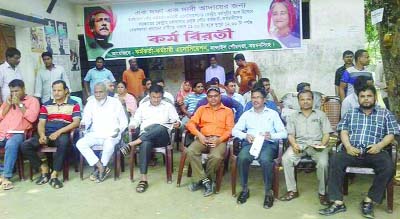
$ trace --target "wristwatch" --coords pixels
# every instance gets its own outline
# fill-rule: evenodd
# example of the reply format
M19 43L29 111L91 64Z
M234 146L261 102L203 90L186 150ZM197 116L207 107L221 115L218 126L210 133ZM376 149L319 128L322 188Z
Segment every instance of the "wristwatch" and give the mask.
M19 103L18 106L20 108L24 107L24 104L23 103Z

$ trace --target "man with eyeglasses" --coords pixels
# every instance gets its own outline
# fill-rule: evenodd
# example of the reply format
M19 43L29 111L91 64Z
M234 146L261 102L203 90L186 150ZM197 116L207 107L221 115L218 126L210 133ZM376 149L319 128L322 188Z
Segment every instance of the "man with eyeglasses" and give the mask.
M226 148L226 143L231 135L231 131L234 125L234 118L232 110L221 103L221 94L219 88L212 86L207 91L207 98L208 104L198 108L187 124L186 127L191 133L197 137L194 142L191 143L187 150L187 157L192 168L194 181L189 186L189 191L195 191L203 187L205 188L203 195L204 197L212 195L214 192L214 187L212 182L216 180L216 173L218 166L223 159ZM206 171L204 171L201 160L202 152L209 150L208 158L206 162Z

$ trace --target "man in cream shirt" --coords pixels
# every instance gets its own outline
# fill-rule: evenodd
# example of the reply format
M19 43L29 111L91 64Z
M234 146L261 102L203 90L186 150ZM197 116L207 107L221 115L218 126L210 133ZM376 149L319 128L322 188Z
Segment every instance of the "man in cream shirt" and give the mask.
M91 178L97 182L103 182L109 174L110 170L107 165L114 152L114 148L121 138L121 134L126 128L128 124L128 121L122 105L118 99L107 96L107 89L104 83L101 82L94 85L94 98L89 100L84 109L84 115L82 121L82 126L85 127L85 136L77 142L77 147L88 162L90 166L96 165L95 171L91 174ZM95 154L91 148L96 145L103 145L103 150L100 160Z

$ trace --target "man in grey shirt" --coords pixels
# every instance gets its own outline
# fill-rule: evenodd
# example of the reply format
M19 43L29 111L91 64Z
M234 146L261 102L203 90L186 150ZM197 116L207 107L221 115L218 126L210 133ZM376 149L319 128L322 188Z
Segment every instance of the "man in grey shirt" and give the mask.
M326 197L326 193L325 188L328 175L328 154L329 150L328 146L330 134L333 132L329 121L325 113L317 109L313 109L313 92L308 90L299 91L298 98L300 110L290 115L287 124L288 140L291 146L287 149L282 158L282 162L284 169L286 184L288 192L279 200L285 201L289 201L299 196L297 189L294 173L294 168L299 162L302 156L306 155L310 156L317 164L317 177L319 181L319 200L322 205L328 205L329 203Z
M45 68L40 69L36 77L35 88L34 96L40 98L41 102L44 103L51 99L52 99L52 84L54 81L61 80L65 81L68 88L70 88L70 82L66 73L65 69L61 66L53 64L53 58L51 52L43 52L41 56L44 64Z

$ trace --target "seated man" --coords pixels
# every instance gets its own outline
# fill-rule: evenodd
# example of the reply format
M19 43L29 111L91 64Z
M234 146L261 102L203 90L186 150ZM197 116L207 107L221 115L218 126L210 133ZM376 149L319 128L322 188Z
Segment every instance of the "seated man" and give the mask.
M190 163L193 173L194 182L188 186L191 191L196 191L203 185L205 189L204 194L205 197L213 194L213 187L212 180L215 181L216 171L220 163L223 159L226 148L226 143L231 134L234 123L232 110L221 103L221 96L219 88L211 86L207 91L207 96L208 104L200 107L191 118L186 127L190 132L198 138L195 141L191 143L187 150L187 157ZM206 171L204 171L201 160L201 152L209 150L208 158L206 164Z
M235 80L234 79L230 79L225 82L226 92L227 93L223 94L234 99L240 103L243 107L245 106L245 102L243 96L240 94L236 92L237 85Z
M107 95L107 86L102 82L94 84L94 97L89 100L84 108L82 121L81 125L84 129L85 134L83 138L79 139L76 145L81 154L84 156L90 166L95 166L96 167L93 173L91 174L90 179L98 183L104 181L109 175L111 170L107 166L114 152L115 145L120 141L122 132L126 129L128 122L125 112L122 105L118 99ZM103 145L103 150L101 154L101 159L99 159L91 148L96 145Z
M390 156L385 149L394 139L394 135L399 135L399 126L393 114L388 110L375 105L376 101L376 90L374 86L368 85L358 90L358 100L360 107L348 111L338 125L337 129L340 133L341 140L345 150L334 154L331 158L331 165L329 173L328 194L332 204L327 208L320 210L319 213L323 215L332 215L337 213L346 211L346 207L344 204L342 190L346 167L351 166L357 166L373 168L375 173L375 177L367 195L361 204L361 211L363 216L369 218L374 218L373 203L381 203L384 197L387 184L393 178L394 172L394 165Z
M150 87L149 94L150 100L141 104L137 110L129 125L130 129L137 129L140 125L140 133L138 138L129 144L130 147L134 147L140 144L139 155L139 162L141 178L136 188L137 193L142 193L146 191L148 187L148 180L147 176L148 164L151 158L151 152L154 147L164 147L169 144L170 140L168 129L173 127L177 129L180 125L179 117L174 106L171 104L163 100L163 88L159 85L153 85ZM120 149L125 151L127 149Z
M322 205L328 205L329 203L326 197L326 182L328 175L329 148L327 147L329 142L330 133L333 132L329 121L324 112L312 108L313 104L313 93L308 90L303 90L298 93L298 101L300 106L300 110L290 115L287 123L288 139L291 146L286 151L283 156L282 161L285 175L285 179L288 192L279 199L283 201L289 201L299 196L297 189L294 173L294 168L299 162L302 156L306 155L310 156L317 164L317 177L319 181L319 200Z
M32 125L37 119L39 112L40 105L37 99L31 96L25 95L25 89L24 82L18 79L14 79L9 83L10 95L5 102L1 105L0 112L0 147L5 147L4 164L4 169L0 181L3 190L8 190L13 188L12 182L9 180L12 178L14 166L18 156L19 148L24 139L24 133L28 130L32 129Z
M250 110L243 113L238 122L234 127L232 131L233 136L242 140L242 148L238 156L238 167L242 189L237 199L237 204L242 204L246 202L250 195L250 194L247 184L250 165L254 159L257 159L261 165L263 173L265 196L263 207L265 208L269 208L273 206L274 197L271 189L273 180L273 169L274 159L277 155L278 147L276 140L288 137L287 133L283 124L277 112L267 108L264 104L267 94L264 89L252 89L252 98L253 106ZM255 138L260 136L261 134L264 140L260 152L256 156L249 151Z
M165 83L163 79L156 79L152 81L152 85L158 85L162 87L163 89L163 100L172 104L173 105L175 104L175 100L174 96L170 93L166 91L165 90ZM151 96L147 95L139 102L139 105L145 102L149 101L150 97Z
M184 102L184 104L180 106L181 111L186 115L182 118L182 126L180 127L184 128L184 127L191 117L192 116L197 105L200 100L206 97L206 94L204 94L204 86L202 82L195 82L193 85L193 93L192 93L185 97Z
M81 119L80 107L76 101L74 101L67 97L68 89L65 82L61 80L57 80L52 83L52 94L54 99L50 100L43 104L40 110L39 120L37 130L38 133L31 138L22 143L21 150L24 156L29 160L32 167L35 171L41 169L41 176L37 179L36 184L41 185L49 182L52 187L57 189L62 187L63 185L58 178L58 172L62 171L65 157L70 143L69 132L78 127ZM57 151L53 157L53 163L51 176L49 176L49 169L48 165L42 162L37 153L37 152L41 145L46 145L52 147L57 147Z

